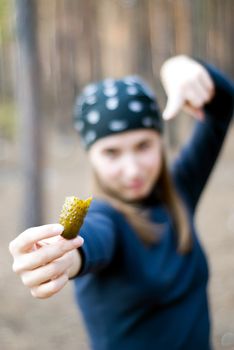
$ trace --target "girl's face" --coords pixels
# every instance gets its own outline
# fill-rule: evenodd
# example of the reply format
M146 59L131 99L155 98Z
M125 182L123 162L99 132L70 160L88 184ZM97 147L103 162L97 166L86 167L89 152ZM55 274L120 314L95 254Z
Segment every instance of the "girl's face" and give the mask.
M89 151L89 157L93 168L98 178L101 185L115 195L127 201L134 201L146 198L150 193L160 174L162 162L162 140L160 134L153 130L138 129L140 130L126 132L105 137L99 140L92 145Z

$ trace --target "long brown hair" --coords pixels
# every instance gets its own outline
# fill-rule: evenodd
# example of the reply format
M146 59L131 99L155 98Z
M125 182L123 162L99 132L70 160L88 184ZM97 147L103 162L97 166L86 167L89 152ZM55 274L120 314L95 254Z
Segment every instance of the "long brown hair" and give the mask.
M171 178L168 168L164 151L162 154L162 166L160 174L152 194L152 197L162 202L166 207L172 219L174 225L177 238L177 246L178 252L185 254L192 250L192 242L191 231L186 211L181 199L177 193ZM162 230L162 226L154 223L149 219L148 212L144 207L125 202L110 193L100 182L94 171L93 176L93 192L95 197L105 200L122 213L135 230L143 242L148 245L156 242L160 240Z

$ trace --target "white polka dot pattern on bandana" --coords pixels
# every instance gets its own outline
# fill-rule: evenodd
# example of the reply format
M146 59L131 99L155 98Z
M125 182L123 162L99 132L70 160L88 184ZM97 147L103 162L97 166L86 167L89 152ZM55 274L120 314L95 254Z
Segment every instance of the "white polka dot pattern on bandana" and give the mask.
M112 97L116 95L118 92L118 91L117 87L114 86L110 86L108 87L103 90L104 95L108 97Z
M112 78L108 78L104 80L103 83L104 87L106 88L114 86L115 82Z
M80 132L81 131L83 130L84 126L84 122L81 120L79 120L75 122L74 126L76 130Z
M154 91L147 85L143 82L141 82L142 88L145 94L149 96L150 98L154 99L155 97Z
M97 135L95 131L93 130L89 130L85 135L84 137L86 145L87 144L89 144L93 142L97 137Z
M122 131L126 129L127 129L128 124L126 120L114 120L110 121L109 125L109 129L112 131Z
M138 80L136 76L128 76L124 79L124 83L128 85L134 85Z
M82 113L82 110L85 99L86 98L82 95L83 96L79 96L76 100L75 107L75 109L78 114Z
M136 95L138 93L138 89L134 86L128 86L126 89L127 94L130 95Z
M100 113L97 111L90 111L87 115L87 121L91 124L97 124L99 122L100 118Z
M91 95L87 97L85 101L87 104L92 105L96 103L97 102L97 98L96 95Z
M95 84L91 84L87 86L84 90L84 94L87 96L89 96L95 94L97 91L97 86Z
M86 87L78 104L76 104L74 112L76 118L75 127L81 134L83 143L87 148L97 140L107 135L115 134L119 132L141 128L154 128L160 132L162 131L162 123L160 119L160 112L156 101L156 97L148 86L138 76L130 75L120 80L109 78L101 82L92 83Z
M114 110L117 109L118 105L119 105L119 101L118 98L114 97L112 98L107 99L106 104L106 108L110 110Z
M131 110L133 112L141 112L143 108L143 107L142 103L136 100L129 102L128 106L129 110Z
M142 121L142 125L146 127L150 127L153 126L154 122L152 117L148 116L147 116L143 118Z

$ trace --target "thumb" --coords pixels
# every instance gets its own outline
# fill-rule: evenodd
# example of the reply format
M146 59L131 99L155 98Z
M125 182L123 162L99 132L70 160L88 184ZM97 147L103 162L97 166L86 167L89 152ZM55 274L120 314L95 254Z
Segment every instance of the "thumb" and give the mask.
M163 117L166 121L167 120L174 118L179 112L183 106L184 104L183 98L179 95L175 93L173 93L168 95L168 98L166 106L163 112Z

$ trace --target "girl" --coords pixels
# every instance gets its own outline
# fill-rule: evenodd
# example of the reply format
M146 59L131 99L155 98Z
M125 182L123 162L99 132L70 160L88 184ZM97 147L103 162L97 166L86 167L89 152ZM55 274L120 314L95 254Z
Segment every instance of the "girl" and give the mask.
M208 269L206 260L194 226L194 217L199 199L220 151L233 112L233 85L215 68L184 56L177 56L166 61L161 68L161 79L169 99L163 115L165 119L173 118L183 108L187 109L197 120L192 136L169 170L166 162L165 149L162 138L163 124L155 96L146 84L136 76L130 76L119 80L109 79L87 86L79 98L75 110L75 126L79 131L93 170L94 193L96 197L92 204L78 238L68 241L59 236L64 228L58 224L29 228L10 243L10 251L14 259L13 269L36 298L48 298L63 288L69 279L74 280L77 301L81 309L90 339L91 348L97 350L140 350L145 349L210 350L210 327L207 294Z

